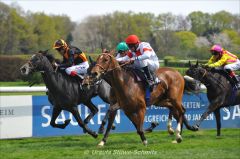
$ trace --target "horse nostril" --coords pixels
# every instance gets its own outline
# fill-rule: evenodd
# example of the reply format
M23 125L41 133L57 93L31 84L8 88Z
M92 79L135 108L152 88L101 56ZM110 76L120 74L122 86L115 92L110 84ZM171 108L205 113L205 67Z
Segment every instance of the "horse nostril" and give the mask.
M96 78L98 74L97 72L93 72L92 75L93 78Z
M26 72L26 68L24 67L25 68L21 68L20 70L22 74L25 74Z

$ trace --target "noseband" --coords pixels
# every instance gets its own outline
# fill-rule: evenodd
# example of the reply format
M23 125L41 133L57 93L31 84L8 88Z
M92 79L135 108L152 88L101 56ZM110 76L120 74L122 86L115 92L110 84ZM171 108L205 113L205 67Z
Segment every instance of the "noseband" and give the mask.
M101 53L104 55L105 55L109 56L111 60L109 63L107 68L105 69L102 65L98 64L94 65L99 67L104 71L100 73L102 74L100 75L105 74L106 74L116 69L121 67L123 65L116 66L115 68L109 69L110 65L111 61L112 62L112 58L114 58L111 54L105 53Z

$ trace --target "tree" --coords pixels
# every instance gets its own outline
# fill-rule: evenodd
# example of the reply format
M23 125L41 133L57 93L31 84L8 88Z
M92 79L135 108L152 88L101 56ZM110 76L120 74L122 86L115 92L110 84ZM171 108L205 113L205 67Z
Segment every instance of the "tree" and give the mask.
M189 20L190 18L191 24L191 31L197 35L198 36L203 36L205 32L207 32L210 27L211 22L211 18L210 14L201 12L202 11L196 11L198 12L193 12L188 15Z
M196 34L192 33L194 32L184 31L179 31L181 32L176 32L175 35L179 40L178 46L180 51L178 52L181 52L181 58L186 58L188 57L188 53L189 53L191 49L195 48L195 41L197 38Z

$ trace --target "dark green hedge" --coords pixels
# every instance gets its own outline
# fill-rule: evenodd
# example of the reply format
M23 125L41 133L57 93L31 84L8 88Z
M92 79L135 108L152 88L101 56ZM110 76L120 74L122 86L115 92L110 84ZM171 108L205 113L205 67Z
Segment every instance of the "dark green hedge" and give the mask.
M23 58L8 56L0 56L0 81L14 81L22 79L20 72L20 67L27 61L22 59Z

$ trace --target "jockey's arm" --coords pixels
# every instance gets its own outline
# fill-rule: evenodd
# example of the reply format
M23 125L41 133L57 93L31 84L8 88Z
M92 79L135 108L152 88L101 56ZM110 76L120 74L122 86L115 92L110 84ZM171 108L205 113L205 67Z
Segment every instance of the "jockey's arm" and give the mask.
M225 64L228 58L227 56L223 55L221 58L221 59L214 63L207 65L210 67L219 67L224 65L222 64Z
M125 62L131 59L130 58L127 54L126 56L117 58L115 59L119 62Z
M214 56L211 56L211 57L205 65L209 65L213 63L214 63Z
M151 55L151 52L149 51L144 51L144 53L136 58L141 61L147 59L149 59Z

